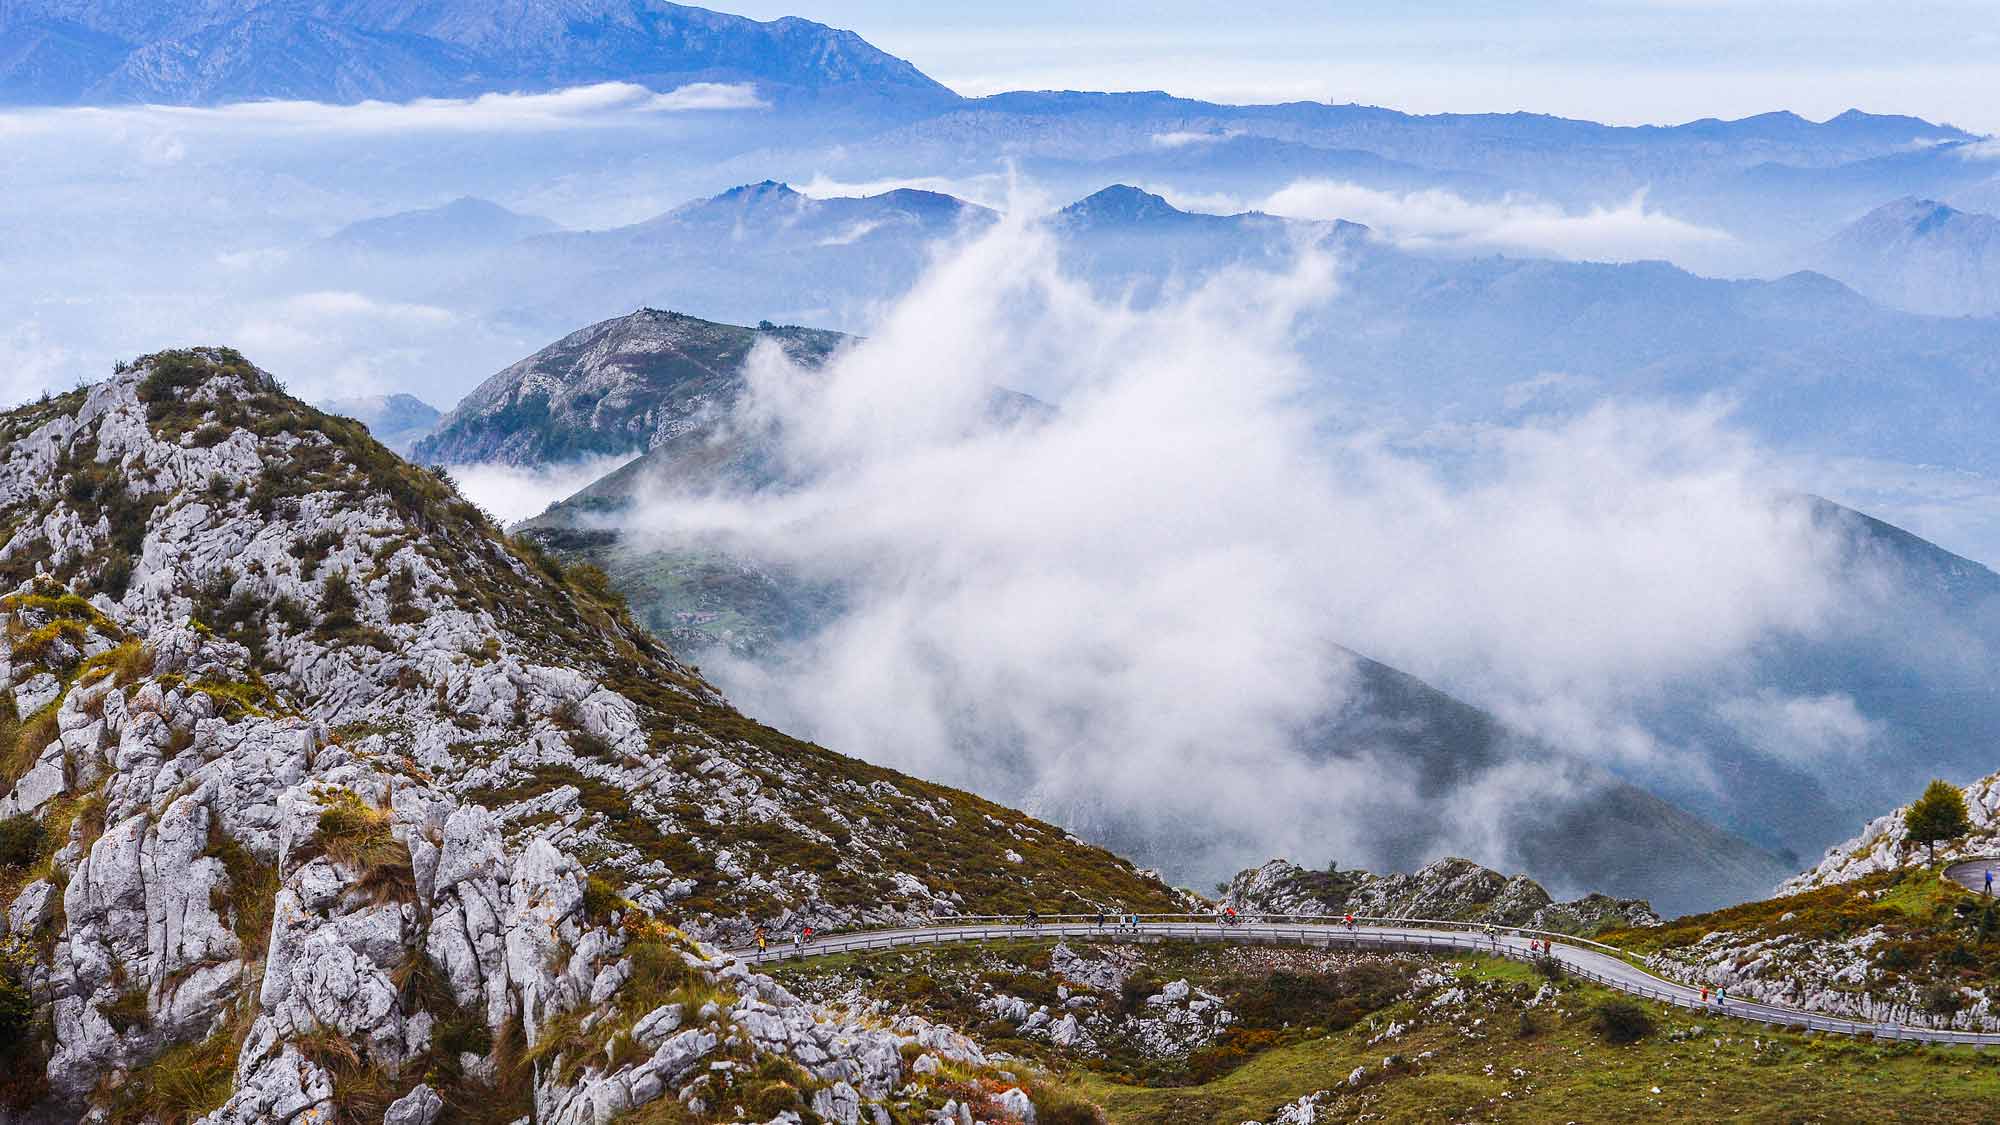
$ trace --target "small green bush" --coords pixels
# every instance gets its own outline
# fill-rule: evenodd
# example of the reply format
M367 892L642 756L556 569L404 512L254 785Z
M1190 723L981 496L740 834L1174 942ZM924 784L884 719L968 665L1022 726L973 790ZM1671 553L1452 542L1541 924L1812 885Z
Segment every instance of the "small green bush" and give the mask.
M35 1003L27 988L10 974L0 974L0 1057L13 1057L22 1048L34 1041Z
M1031 1093L1030 1098L1035 1108L1038 1125L1105 1125L1106 1117L1099 1107L1066 1090L1040 1087Z
M1656 1029L1652 1017L1644 1008L1632 1001L1614 998L1601 1001L1592 1010L1592 1022L1597 1031L1609 1042L1617 1044L1635 1043L1651 1034Z
M39 859L46 841L46 831L42 823L32 816L19 815L0 820L0 867L25 868Z
M613 913L630 905L620 892L619 888L609 880L599 875L591 875L586 882L583 899L584 916L594 924L602 926L608 924Z

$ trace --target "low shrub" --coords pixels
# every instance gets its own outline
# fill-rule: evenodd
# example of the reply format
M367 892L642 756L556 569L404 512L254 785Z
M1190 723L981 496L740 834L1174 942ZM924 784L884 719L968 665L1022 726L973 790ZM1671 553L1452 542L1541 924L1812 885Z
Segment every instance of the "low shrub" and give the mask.
M1638 1004L1628 1000L1614 998L1599 1002L1592 1010L1592 1024L1607 1041L1616 1044L1635 1043L1653 1033L1655 1026L1650 1014Z
M100 1013L120 1035L133 1028L150 1026L151 1014L148 1008L146 990L142 987L128 988L111 1002L100 1006Z
M25 869L39 859L47 839L46 829L42 823L31 815L17 815L0 820L0 866Z
M338 789L320 794L323 807L318 822L315 841L322 855L355 873L361 889L380 902L392 900L414 901L416 891L413 864L407 846L394 838L388 814L367 805L352 790Z
M583 899L584 916L594 924L601 926L609 924L612 914L631 905L613 882L599 875L590 875L586 882Z
M220 1107L232 1093L236 1050L235 1037L227 1027L200 1042L172 1046L134 1074L132 1079L119 1089L109 1108L108 1125L187 1125Z
M1525 1039L1537 1037L1543 1030L1533 1011L1524 1007L1518 1014L1516 1033L1517 1038Z
M1035 1108L1037 1125L1105 1125L1107 1118L1098 1106L1067 1090L1043 1087L1031 1092L1030 1099Z

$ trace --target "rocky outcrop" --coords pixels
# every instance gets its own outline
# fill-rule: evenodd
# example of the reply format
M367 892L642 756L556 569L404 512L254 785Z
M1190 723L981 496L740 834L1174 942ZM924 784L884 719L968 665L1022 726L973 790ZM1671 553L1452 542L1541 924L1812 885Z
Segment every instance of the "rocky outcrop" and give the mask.
M1379 875L1362 870L1310 871L1282 859L1239 873L1229 884L1223 901L1241 911L1266 914L1416 918L1506 925L1585 935L1609 928L1658 925L1659 917L1643 900L1619 900L1596 894L1571 902L1556 903L1540 885L1525 875L1509 877L1465 859L1448 857L1429 863L1414 873Z
M638 630L596 579L520 553L442 479L398 460L351 422L310 410L232 352L216 350L153 356L111 381L0 416L0 718L0 830L12 894L1 988L32 999L34 1018L0 1027L9 1072L0 1119L75 1120L96 1108L126 1121L318 1122L341 1110L418 1123L479 1106L486 1119L592 1123L667 1096L698 1113L749 1096L851 1122L903 1089L901 1053L919 1037L830 1020L711 945L765 927L845 925L1016 907L1007 894L961 895L958 862L990 870L1007 851L1031 858L1009 877L1029 899L1086 887L1140 909L1172 905L1166 888L1022 815L792 741L747 720Z
M1775 893L1782 896L1853 881L1874 873L1888 871L1920 861L1928 866L1933 860L1929 849L1911 845L1905 823L1907 805L1869 821L1858 836L1829 848L1816 866L1784 882ZM1952 860L2000 855L2000 772L1966 785L1962 790L1972 830L1963 837L1938 843L1935 859L1940 863Z
M1929 966L1904 964L1905 973L1886 971L1880 954L1892 938L1885 928L1877 927L1849 937L1829 939L1798 932L1765 933L1718 930L1689 945L1667 949L1646 957L1647 965L1660 974L1688 984L1726 991L1730 998L1775 1004L1847 1019L1974 1031L1991 1031L2000 1027L1992 993L1977 982L1969 983L1948 972L1939 975L1918 971Z
M710 322L668 311L643 309L581 329L487 379L439 422L434 433L416 444L413 457L424 463L496 462L525 465L567 461L588 455L642 453L727 412L747 385L742 367L759 344L776 348L796 364L817 365L848 338L835 332L764 325L754 329Z

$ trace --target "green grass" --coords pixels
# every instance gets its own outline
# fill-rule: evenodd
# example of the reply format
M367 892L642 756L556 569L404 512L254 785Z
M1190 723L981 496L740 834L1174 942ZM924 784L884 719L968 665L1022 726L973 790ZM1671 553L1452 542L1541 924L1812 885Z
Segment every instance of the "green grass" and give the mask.
M1368 1045L1367 1039L1392 1019L1408 1019L1415 1008L1395 1009L1351 1030L1269 1050L1217 1081L1176 1089L1144 1089L1078 1070L1067 1075L1068 1088L1103 1107L1110 1121L1150 1125L1231 1125L1248 1120L1269 1120L1279 1106L1320 1090L1340 1089L1337 1099L1321 1108L1323 1122L1349 1120L1495 1122L1698 1121L1958 1122L1995 1119L2000 1100L2000 1058L1960 1049L1927 1048L1808 1037L1724 1019L1693 1019L1690 1013L1644 1004L1659 1028L1635 1045L1612 1046L1593 1028L1592 1007L1612 993L1573 985L1557 1013L1538 1016L1536 1034L1521 1036L1517 1004L1487 1013L1480 1038L1446 1024L1426 1024L1392 1041ZM1524 966L1480 966L1469 978L1506 982ZM1427 1050L1432 1056L1384 1072L1383 1059L1393 1053L1411 1061ZM1346 1075L1362 1065L1369 1069L1360 1089L1345 1089ZM1707 1034L1674 1041L1698 1021Z

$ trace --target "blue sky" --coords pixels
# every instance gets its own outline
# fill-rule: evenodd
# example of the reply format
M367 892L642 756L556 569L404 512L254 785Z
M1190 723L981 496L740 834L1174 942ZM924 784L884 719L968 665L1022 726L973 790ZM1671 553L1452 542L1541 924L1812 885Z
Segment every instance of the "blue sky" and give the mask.
M930 3L894 0L709 0L722 8L763 19L793 14L853 29L966 94L1018 88L1167 89L1175 93L1231 101L1314 99L1380 104L1417 112L1524 109L1624 123L1671 122L1789 108L1819 119L1850 107L1915 114L1986 131L2000 130L2000 6L1987 0L1860 3L1849 0L1625 0L1571 2L1370 4L1299 0L1235 3L1025 0Z

